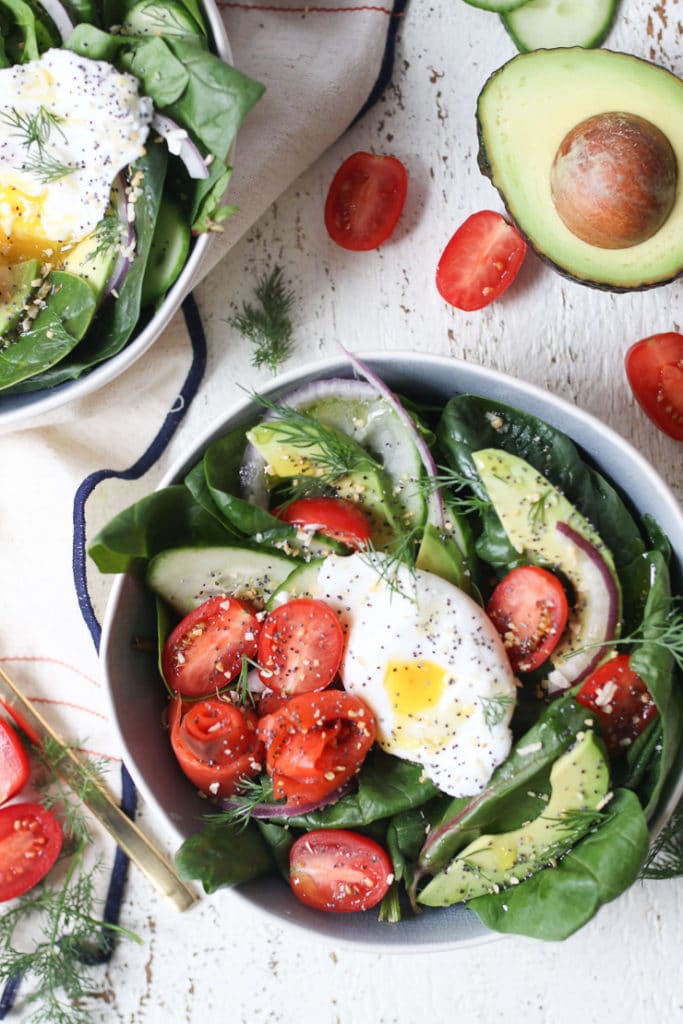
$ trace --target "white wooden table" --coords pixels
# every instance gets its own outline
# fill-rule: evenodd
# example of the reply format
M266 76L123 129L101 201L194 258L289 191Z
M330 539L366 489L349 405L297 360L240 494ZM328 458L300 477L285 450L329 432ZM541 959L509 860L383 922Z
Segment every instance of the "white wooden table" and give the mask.
M678 495L683 498L682 446L660 435L633 402L624 374L623 357L629 343L649 334L679 328L683 320L682 284L676 283L648 292L620 296L576 285L558 276L530 254L513 289L486 310L466 315L444 304L434 286L434 272L441 249L466 215L480 208L502 209L496 193L476 167L475 98L488 75L516 52L496 17L454 0L411 0L399 38L393 83L375 107L283 195L196 292L209 343L209 363L204 383L159 471L175 458L217 413L267 378L252 368L250 348L225 321L243 300L251 300L256 279L278 263L296 294L295 351L286 368L338 352L337 341L360 353L376 350L408 350L456 356L501 370L550 389L601 418L644 452ZM679 964L683 942L683 882L639 883L575 936L558 946L509 937L453 952L417 956L359 953L303 934L255 914L237 895L226 891L204 899L188 914L176 915L133 870L121 921L145 939L143 948L124 942L104 975L95 1021L259 1024L416 1024L423 1021L569 1023L619 1019L670 1023L683 1019L683 983ZM337 248L326 236L322 218L324 198L334 171L345 156L360 148L397 155L406 165L411 180L407 205L395 237L380 251L356 255ZM626 0L608 46L647 57L683 74L679 0ZM142 823L163 837L165 826L143 810Z

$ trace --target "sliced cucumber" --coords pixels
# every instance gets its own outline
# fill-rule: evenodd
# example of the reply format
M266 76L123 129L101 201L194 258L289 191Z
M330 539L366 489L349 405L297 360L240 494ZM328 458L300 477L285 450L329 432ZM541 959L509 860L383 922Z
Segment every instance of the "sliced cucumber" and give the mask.
M599 47L611 29L619 5L618 0L528 0L522 7L501 14L502 23L520 52L527 52L538 49L550 49L577 46L585 48Z
M177 278L187 261L190 249L191 233L187 218L175 202L163 197L161 201L143 282L142 295L142 305L146 306L164 297Z
M278 553L251 548L215 547L186 547L171 549L160 553L149 562L146 580L151 590L162 598L181 615L187 614L212 596L226 594L248 600L260 607L264 607L274 590L279 587L298 565L296 561Z
M528 0L464 0L468 5L474 7L484 10L499 13L513 10L523 5Z
M143 0L131 8L122 24L126 34L137 36L188 36L203 37L205 33L203 27L198 24L189 12L182 4L173 2L158 2L158 0Z
M317 559L296 568L272 594L266 606L269 611L294 598L303 597L317 597L319 592L319 573L323 560Z

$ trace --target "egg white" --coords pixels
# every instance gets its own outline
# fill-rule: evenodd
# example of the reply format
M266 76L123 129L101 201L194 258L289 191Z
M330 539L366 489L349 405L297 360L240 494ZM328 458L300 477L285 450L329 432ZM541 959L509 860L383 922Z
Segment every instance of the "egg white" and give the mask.
M515 705L516 681L499 634L480 606L452 584L431 573L390 564L385 555L360 553L351 556L327 558L321 567L316 594L338 612L347 637L341 672L344 688L366 701L378 720L378 745L393 755L422 765L428 778L444 792L453 796L471 796L483 790L496 766L508 756L512 741L509 724Z
M90 234L103 217L109 204L112 185L118 173L143 153L153 114L152 100L139 94L137 79L106 62L90 60L66 50L57 48L46 51L39 59L0 70L0 258L5 264L35 257L43 259Z

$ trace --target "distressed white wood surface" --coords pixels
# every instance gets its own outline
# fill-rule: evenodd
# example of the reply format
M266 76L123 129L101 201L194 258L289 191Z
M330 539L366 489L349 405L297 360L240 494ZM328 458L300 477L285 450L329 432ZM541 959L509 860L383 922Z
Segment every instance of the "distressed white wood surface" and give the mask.
M659 434L634 404L622 368L627 345L644 335L681 327L681 283L630 296L602 293L563 280L530 254L516 285L490 309L469 315L448 307L435 292L434 273L438 256L453 231L470 212L483 207L501 209L498 197L476 166L475 100L488 74L515 53L497 17L455 0L412 0L400 35L393 84L375 108L289 189L196 292L207 330L210 356L206 380L164 462L174 459L216 414L266 378L250 367L250 351L225 321L243 300L251 299L255 278L278 263L297 296L295 350L287 370L309 359L337 354L337 339L356 351L409 350L449 354L496 368L545 387L600 417L643 451L679 496L683 495L682 447ZM410 1024L421 1021L568 1023L619 1019L666 1023L683 1020L680 954L683 943L683 882L639 884L561 946L509 938L450 953L414 956L356 953L256 916L231 892L215 894L181 917L165 906L136 872L132 874L122 921L144 938L143 948L123 943L103 978L93 1020L107 1022L297 1024ZM327 187L342 158L359 148L392 153L404 160L410 175L409 200L396 237L379 252L351 255L331 244L321 217ZM624 0L621 15L607 45L653 59L679 73L683 72L679 0ZM143 812L144 825L163 836L163 825Z

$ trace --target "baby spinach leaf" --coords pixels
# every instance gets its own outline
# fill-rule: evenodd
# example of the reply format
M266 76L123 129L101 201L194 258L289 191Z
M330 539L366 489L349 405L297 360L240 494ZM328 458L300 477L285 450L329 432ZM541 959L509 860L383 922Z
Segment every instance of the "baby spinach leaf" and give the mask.
M590 833L554 867L542 870L520 884L496 894L487 894L470 901L468 905L486 926L494 930L548 940L565 939L592 918L600 906L614 899L634 882L647 855L649 838L645 818L636 795L628 790L618 790L608 808L608 814L600 826Z
M197 880L201 882L206 893L211 893L220 887L237 885L271 872L274 863L269 844L264 839L259 829L253 824L234 826L222 821L214 823L209 821L202 830L186 840L175 855L175 861L180 877L185 880Z
M222 545L234 540L234 536L195 502L186 488L181 485L173 485L150 494L121 512L106 524L93 539L88 552L101 572L110 573L126 572L137 560L150 558L162 551L182 545Z
M177 59L161 37L153 37L142 41L123 58L121 62L123 68L137 77L142 84L142 92L153 100L156 107L161 108L168 106L180 98L189 83L189 74L182 62Z
M376 748L368 756L358 776L358 791L344 797L334 804L320 810L287 819L291 826L308 829L337 827L350 828L368 825L376 821L422 805L439 793L434 784L424 777L424 770L421 766L398 759Z

